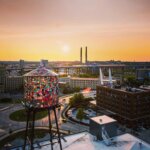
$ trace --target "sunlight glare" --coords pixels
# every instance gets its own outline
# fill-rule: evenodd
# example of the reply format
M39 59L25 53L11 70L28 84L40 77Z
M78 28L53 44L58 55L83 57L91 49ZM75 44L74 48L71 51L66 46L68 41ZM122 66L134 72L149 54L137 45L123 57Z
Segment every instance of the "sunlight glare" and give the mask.
M64 53L68 53L70 51L70 47L68 45L64 45L62 50L63 50Z

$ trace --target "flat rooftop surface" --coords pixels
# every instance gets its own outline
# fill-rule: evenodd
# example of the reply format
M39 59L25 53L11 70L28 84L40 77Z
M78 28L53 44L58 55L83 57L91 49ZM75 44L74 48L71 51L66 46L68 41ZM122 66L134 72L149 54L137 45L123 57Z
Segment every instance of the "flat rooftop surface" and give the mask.
M96 100L92 100L91 102L90 100L90 104L96 105Z
M93 80L98 81L100 79L98 78L81 78L77 77L73 77L70 79L77 80Z
M127 87L122 87L120 88L111 88L114 89L112 90L119 91L132 94L144 92L147 92L147 90L143 88L129 88L127 91ZM111 89L110 88L110 87L105 85L101 85L103 87Z
M102 141L96 141L92 135L87 132L83 132L78 134L68 136L66 137L65 138L67 142L64 142L62 139L62 144L63 150L150 150L150 145L133 136L129 134L124 134L113 138L112 140L112 144L108 146ZM47 144L43 142L39 144L43 147L39 148L35 148L35 150L51 150L51 145L43 146L41 145L43 144ZM58 144L54 144L54 150L60 150ZM141 143L143 144L138 144Z
M140 88L146 90L150 90L150 85L146 86L140 86Z
M97 123L102 125L103 124L111 123L112 122L116 122L116 120L108 116L105 115L99 116L91 118L89 118ZM100 122L100 120L101 120L101 121Z

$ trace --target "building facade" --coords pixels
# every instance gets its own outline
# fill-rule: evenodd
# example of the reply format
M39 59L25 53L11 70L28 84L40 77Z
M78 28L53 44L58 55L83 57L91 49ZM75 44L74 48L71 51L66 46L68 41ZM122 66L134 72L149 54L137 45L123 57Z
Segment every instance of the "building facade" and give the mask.
M6 73L6 69L4 65L0 65L0 93L4 93L5 89L5 81Z
M23 88L23 76L11 76L13 77L9 76L11 77L6 77L5 82L5 92L8 92L15 91L19 90Z
M82 89L87 88L96 89L96 87L99 83L99 79L97 78L70 78L70 86L74 88L76 87L80 87Z
M115 89L104 86L97 86L97 100L96 98L97 105L99 108L103 108L112 112L113 117L120 122L120 123L125 124L130 127L136 127L137 125L141 125L141 126L145 125L146 126L150 126L150 113L149 109L150 103L150 90L141 90L135 91L135 89L131 92L132 91L128 91L121 89Z
M150 80L150 69L137 69L136 74L137 79L141 80L148 79Z

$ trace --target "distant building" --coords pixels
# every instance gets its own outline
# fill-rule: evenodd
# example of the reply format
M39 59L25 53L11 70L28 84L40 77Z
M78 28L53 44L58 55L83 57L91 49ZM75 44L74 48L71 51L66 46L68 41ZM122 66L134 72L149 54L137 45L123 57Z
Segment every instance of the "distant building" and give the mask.
M5 92L8 92L20 90L22 87L23 89L23 76L11 76L13 77L9 76L11 77L6 77L5 82Z
M136 71L137 79L141 80L148 79L150 80L150 69L137 69Z
M0 93L4 93L5 89L5 81L6 73L6 69L4 65L0 65Z
M68 84L66 83L70 84L70 77L59 77L59 82L66 84Z
M70 78L70 86L74 88L76 87L80 87L82 89L90 87L92 89L96 89L97 84L98 86L99 80L98 78Z
M116 120L123 124L125 124L130 127L135 127L138 125L142 125L140 126L146 125L150 126L150 113L149 109L150 103L150 90L146 90L131 88L133 89L129 88L128 90L122 88L120 89L116 89L105 86L97 86L97 95L96 102L98 107L111 111L113 116L117 119Z
M48 60L41 60L41 63L46 67L48 67Z
M69 84L72 88L79 87L82 89L87 88L96 89L97 85L99 85L99 78L86 78L72 77L60 77L59 80L60 83L63 84ZM103 79L103 81L105 85L109 84L109 80L107 79ZM113 81L113 83L117 81L115 79L111 80Z
M21 69L25 68L24 67L24 60L20 60L19 64Z

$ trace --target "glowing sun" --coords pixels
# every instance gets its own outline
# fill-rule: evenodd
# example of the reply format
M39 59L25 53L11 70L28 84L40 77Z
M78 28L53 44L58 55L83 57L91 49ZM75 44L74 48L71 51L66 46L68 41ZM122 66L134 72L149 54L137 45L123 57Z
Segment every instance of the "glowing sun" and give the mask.
M62 49L64 53L68 53L70 51L70 47L68 45L64 45Z

